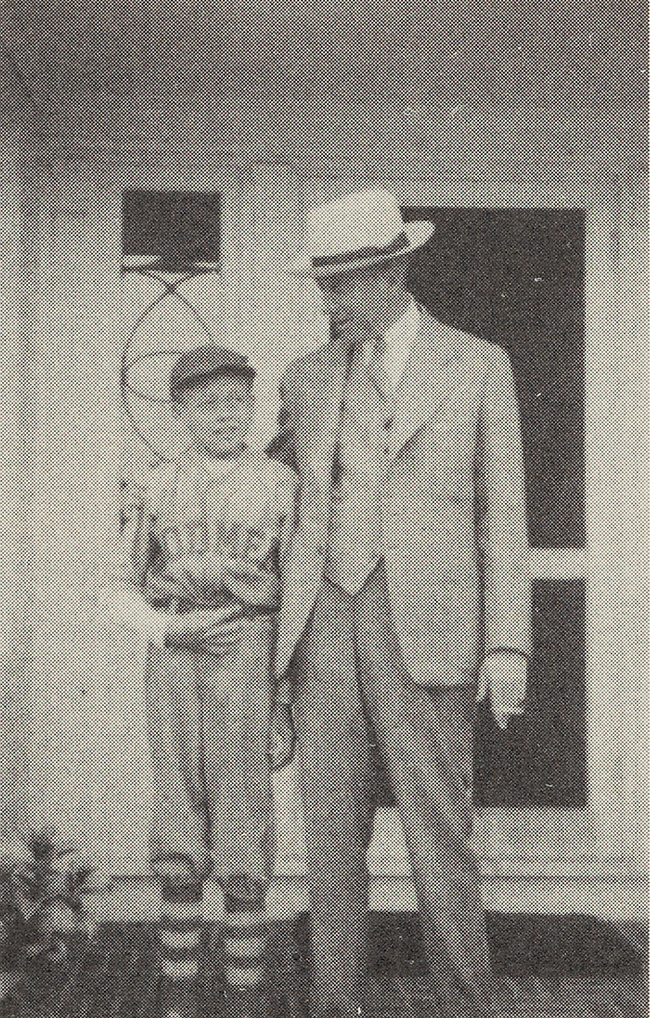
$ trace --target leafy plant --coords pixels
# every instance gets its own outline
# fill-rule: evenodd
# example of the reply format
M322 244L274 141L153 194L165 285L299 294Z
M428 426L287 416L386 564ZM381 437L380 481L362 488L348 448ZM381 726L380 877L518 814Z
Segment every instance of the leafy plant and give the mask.
M76 850L72 844L57 840L55 829L45 827L20 833L12 833L0 840L0 967L21 969L32 959L48 951L65 953L64 941L56 934L82 932L87 928L87 913L83 899L85 894L107 890L112 882L93 858Z

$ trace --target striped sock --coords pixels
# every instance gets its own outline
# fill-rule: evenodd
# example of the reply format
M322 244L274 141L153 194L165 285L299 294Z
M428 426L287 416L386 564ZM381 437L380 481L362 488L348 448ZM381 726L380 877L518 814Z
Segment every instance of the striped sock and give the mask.
M225 903L226 915L223 927L224 989L226 998L229 1003L228 1014L262 1014L267 1000L268 982L268 950L269 928L263 903L248 904L226 896Z
M200 885L181 887L162 881L163 914L157 930L157 948L160 977L158 1018L197 1018L199 1002L199 969L203 946L202 889Z

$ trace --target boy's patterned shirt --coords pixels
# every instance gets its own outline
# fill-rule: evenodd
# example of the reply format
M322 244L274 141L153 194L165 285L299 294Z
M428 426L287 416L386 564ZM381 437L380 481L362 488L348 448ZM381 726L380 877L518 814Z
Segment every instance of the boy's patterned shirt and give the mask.
M120 575L128 586L139 590L150 606L177 610L218 607L235 599L245 611L275 610L279 606L281 564L293 530L298 477L289 468L263 454L246 449L235 461L211 462L190 450L178 461L152 467L125 491L123 501L124 526Z

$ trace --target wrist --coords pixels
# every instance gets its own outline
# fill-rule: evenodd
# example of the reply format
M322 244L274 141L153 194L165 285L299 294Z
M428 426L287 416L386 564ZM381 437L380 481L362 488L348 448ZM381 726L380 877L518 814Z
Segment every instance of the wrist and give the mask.
M168 644L168 639L173 632L173 613L168 610L160 608L152 608L150 618L150 626L147 634L150 641L159 648L165 648Z

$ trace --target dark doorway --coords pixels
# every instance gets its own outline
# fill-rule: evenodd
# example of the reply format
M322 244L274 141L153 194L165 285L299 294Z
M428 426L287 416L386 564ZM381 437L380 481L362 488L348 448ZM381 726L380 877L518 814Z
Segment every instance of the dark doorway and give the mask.
M519 394L525 450L530 541L533 547L584 547L585 540L584 373L585 318L584 293L585 217L584 210L480 210L407 208L403 211L406 220L431 219L437 226L431 241L415 254L409 286L418 298L439 320L503 346L511 355Z
M478 713L474 760L475 802L481 805L583 807L587 802L586 759L585 649L585 580L534 580L533 585L533 629L534 641L527 709L522 717L512 719L505 733L496 725L488 708L482 704Z

